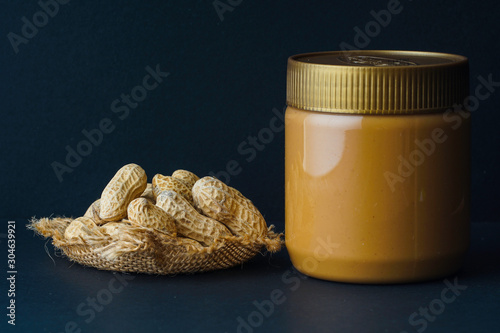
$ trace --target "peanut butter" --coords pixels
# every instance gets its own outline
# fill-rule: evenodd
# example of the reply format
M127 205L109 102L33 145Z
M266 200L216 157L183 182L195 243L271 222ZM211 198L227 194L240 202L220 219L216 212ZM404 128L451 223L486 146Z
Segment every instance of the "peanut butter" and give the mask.
M299 55L289 59L287 108L285 120L285 150L286 244L293 264L301 272L321 279L359 283L399 283L438 278L459 270L469 243L469 181L470 119L467 112L459 113L463 120L458 127L450 115L452 104L462 102L467 92L467 60L463 57L443 54L412 52L357 51L348 55L340 52Z

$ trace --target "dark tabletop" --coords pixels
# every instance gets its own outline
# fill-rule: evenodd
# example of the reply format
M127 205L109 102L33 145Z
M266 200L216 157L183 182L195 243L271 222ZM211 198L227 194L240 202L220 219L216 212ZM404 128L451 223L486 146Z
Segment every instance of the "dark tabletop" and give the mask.
M16 252L15 297L8 297L9 283L2 282L2 332L185 332L428 332L500 332L500 223L473 223L472 228L472 245L463 268L457 275L425 283L398 285L360 285L329 282L307 277L295 271L285 250L273 255L259 256L241 266L225 270L192 275L156 276L114 273L81 266L60 256L49 243L25 228L27 220L16 220ZM4 276L8 278L6 224L2 220L1 241ZM15 298L16 311L15 326L7 324L8 302Z

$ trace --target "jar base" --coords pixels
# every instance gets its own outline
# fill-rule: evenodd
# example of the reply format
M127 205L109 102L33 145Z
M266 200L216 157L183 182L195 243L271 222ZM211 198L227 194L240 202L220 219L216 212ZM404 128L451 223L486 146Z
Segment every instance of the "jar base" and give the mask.
M444 256L418 261L396 261L382 260L370 261L366 260L362 261L358 261L351 259L340 259L336 258L318 261L312 255L302 255L289 250L289 254L293 265L298 271L304 274L319 279L340 282L360 284L395 284L419 282L427 281L447 277L459 271L463 263L465 253L456 254Z

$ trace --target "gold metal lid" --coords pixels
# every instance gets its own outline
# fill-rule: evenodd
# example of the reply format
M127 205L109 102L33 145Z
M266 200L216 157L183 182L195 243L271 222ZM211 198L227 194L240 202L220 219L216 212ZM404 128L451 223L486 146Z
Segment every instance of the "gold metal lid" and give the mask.
M358 51L344 51L312 53L295 55L288 59L287 80L287 105L301 109L327 112L365 114L407 114L440 112L457 104L462 104L469 90L468 61L466 57L451 54L411 51L377 51L362 50Z

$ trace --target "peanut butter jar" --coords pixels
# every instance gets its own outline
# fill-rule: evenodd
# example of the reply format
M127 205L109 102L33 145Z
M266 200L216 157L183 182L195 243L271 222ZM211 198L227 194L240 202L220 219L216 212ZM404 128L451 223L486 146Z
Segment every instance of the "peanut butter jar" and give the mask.
M455 273L460 267L469 245L470 135L470 113L462 106L468 95L468 58L450 54L404 51L353 51L349 52L327 52L296 55L288 59L287 82L287 108L285 118L285 242L293 264L303 274L322 279L355 283L401 283L435 279Z

